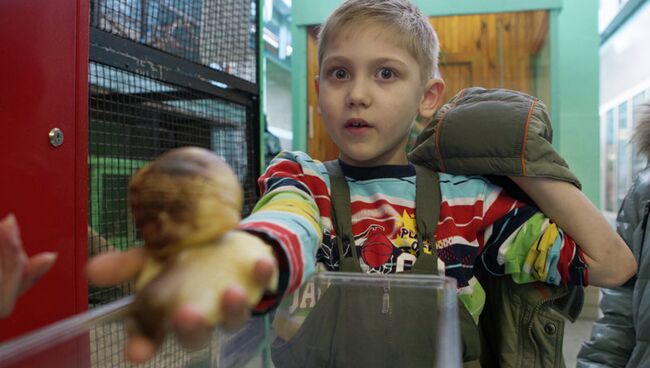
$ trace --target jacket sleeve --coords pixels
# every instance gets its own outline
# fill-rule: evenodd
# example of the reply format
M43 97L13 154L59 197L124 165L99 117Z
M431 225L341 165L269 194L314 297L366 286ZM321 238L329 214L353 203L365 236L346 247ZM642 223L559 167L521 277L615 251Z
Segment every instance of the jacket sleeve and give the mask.
M635 343L635 331L632 319L632 288L627 286L613 289L602 288L602 298L600 307L605 315L595 322L592 328L590 340L584 343L579 352L577 359L577 368L608 368L625 367Z
M636 337L632 314L633 292L635 277L622 287L611 289L601 288L603 296L600 305L604 316L595 322L593 327L590 340L584 343L578 355L577 368L625 367L635 344ZM642 186L638 177L635 183L626 196L617 216L617 231L632 250L638 260L642 240L640 235L644 213L645 202L643 196L639 193Z

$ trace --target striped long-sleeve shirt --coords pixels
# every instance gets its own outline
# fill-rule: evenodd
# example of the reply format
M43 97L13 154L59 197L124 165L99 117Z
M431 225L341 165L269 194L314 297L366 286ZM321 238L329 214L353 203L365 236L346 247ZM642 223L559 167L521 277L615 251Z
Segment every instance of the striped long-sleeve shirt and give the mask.
M483 305L482 291L474 276L474 267L480 266L496 276L508 274L517 282L542 281L555 284L587 284L587 266L583 255L572 239L534 207L512 198L504 191L481 176L464 176L439 173L441 196L440 216L435 235L438 254L438 269L457 280L461 299L473 314L479 313ZM340 255L335 241L330 204L330 180L324 165L301 152L284 152L277 157L259 180L262 196L252 214L242 222L241 228L262 235L277 245L283 254L284 293L292 293L315 271L317 264L328 270L338 270ZM390 165L368 168L350 166L340 162L350 189L353 234L362 269L369 273L393 273L412 269L421 248L417 241L415 215L415 168L411 165Z

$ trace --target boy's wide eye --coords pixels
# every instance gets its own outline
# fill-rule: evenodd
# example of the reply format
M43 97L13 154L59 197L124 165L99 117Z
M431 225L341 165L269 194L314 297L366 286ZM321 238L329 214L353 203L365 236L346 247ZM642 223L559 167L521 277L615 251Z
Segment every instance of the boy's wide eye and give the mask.
M330 75L336 79L346 79L348 75L346 71L345 70L340 68L336 68L330 72Z
M387 80L391 79L395 77L395 74L393 70L389 68L381 68L378 73L378 76L380 79Z

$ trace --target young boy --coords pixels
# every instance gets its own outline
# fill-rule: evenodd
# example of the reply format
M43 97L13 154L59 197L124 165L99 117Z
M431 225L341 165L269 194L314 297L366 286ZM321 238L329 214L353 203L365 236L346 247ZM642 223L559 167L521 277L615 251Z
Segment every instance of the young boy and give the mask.
M411 270L421 252L432 252L417 242L413 221L415 209L415 172L405 153L409 130L417 114L426 119L431 118L444 89L444 83L436 77L438 46L437 36L425 17L407 0L350 0L343 3L326 21L320 33L318 57L320 70L316 81L320 108L328 133L340 150L339 162L350 188L353 235L362 270L369 273L391 273ZM441 208L436 237L440 269L458 280L459 293L471 295L478 287L473 274L474 262L492 234L509 232L498 245L500 254L529 249L546 230L553 234L549 241L570 250L560 260L555 272L563 284L580 284L587 281L586 262L590 284L604 286L620 285L634 274L637 266L629 250L585 196L571 184L550 179L519 177L510 178L527 193L553 221L537 213L536 209L517 201L482 177L457 176L440 173ZM250 234L237 256L245 258L249 247L273 247L275 258L249 259L250 272L242 274L241 285L233 285L223 294L223 326L234 327L241 325L251 310L266 311L277 305L283 296L293 292L314 272L318 262L330 270L339 270L341 256L336 246L331 215L330 178L323 164L299 152L279 154L259 181L263 195L252 215L242 221L239 230ZM89 276L96 284L109 284L133 277L141 268L145 250L137 249L125 253L108 255L97 259L89 266ZM194 334L203 329L202 312L190 305L180 308L173 317L178 335ZM266 294L257 306L247 303L242 285L252 278L261 289L269 284L276 266L280 270L277 294ZM157 347L143 336L130 336L126 353L129 360L142 361L151 357ZM392 247L391 257L378 258L362 250L377 242L366 242L370 237ZM534 231L532 245L519 242L532 236L516 236L523 228ZM530 273L532 279L550 280L523 268L510 273ZM504 219L521 224L512 229ZM582 251L573 251L574 241ZM467 305L477 311L483 306ZM548 269L540 274L555 273Z

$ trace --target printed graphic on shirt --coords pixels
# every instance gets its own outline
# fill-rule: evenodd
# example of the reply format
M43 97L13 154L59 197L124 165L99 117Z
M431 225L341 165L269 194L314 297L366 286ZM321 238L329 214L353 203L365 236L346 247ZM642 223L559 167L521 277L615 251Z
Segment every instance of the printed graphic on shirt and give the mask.
M411 271L419 253L419 246L417 240L415 214L404 209L402 216L392 219L393 226L389 228L375 224L371 224L358 235L354 237L358 257L363 271L370 273L380 273L384 274ZM323 242L317 253L317 261L322 263L329 271L339 270L339 254L335 235L328 231L323 238ZM348 246L345 250L345 257L353 257L351 250ZM425 253L431 253L428 245L425 241Z

